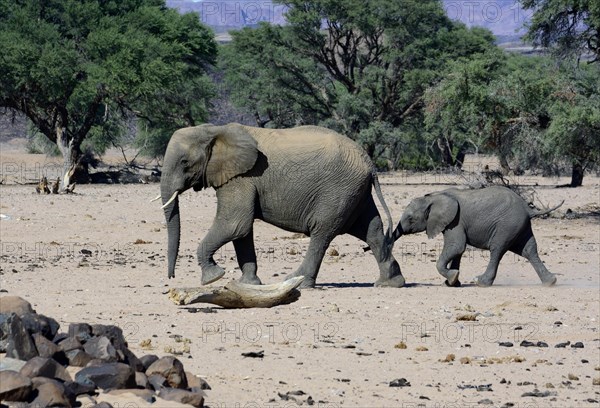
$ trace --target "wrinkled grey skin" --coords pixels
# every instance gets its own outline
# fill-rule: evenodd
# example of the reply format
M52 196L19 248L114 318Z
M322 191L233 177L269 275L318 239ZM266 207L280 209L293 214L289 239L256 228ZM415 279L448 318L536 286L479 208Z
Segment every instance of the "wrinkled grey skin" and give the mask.
M253 128L234 124L222 126L205 125L177 130L173 135L165 153L161 183L161 197L164 205L175 192L181 193L191 188L197 191L209 187L215 188L218 202L216 216L210 229L198 248L197 255L202 271L202 284L207 284L221 278L225 271L213 261L214 252L231 240L242 272L241 282L259 284L253 235L253 219L260 219L288 231L303 233L311 237L306 255L297 271L290 276L305 276L302 287L313 287L324 255L331 241L338 235L348 233L368 243L372 249L380 270L380 276L375 285L397 287L404 286L404 279L392 254L393 241L391 237L392 223L378 184L373 165L362 149L351 140L327 129L309 126L283 130ZM180 219L178 198L164 208L168 231L168 276L173 277L180 241ZM389 218L388 234L384 234L382 221L371 194L372 184Z
M522 198L508 188L496 186L483 189L471 190L449 189L414 199L405 210L393 235L396 240L401 235L426 231L429 239L442 232L444 237L444 246L436 265L439 273L447 279L446 284L450 286L461 286L458 279L461 258L467 244L477 248L490 250L490 260L485 272L476 279L477 286L491 286L496 276L499 262L507 251L511 251L528 259L544 285L548 286L555 285L556 276L548 271L538 256L537 245L532 231L530 219L535 216L542 215L555 209L540 213L532 211Z

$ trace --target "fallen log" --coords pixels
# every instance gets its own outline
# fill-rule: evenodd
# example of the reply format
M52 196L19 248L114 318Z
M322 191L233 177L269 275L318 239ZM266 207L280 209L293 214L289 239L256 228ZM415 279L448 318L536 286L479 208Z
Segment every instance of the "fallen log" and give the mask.
M300 291L296 288L302 283L303 277L301 276L289 279L283 282L267 285L254 285L241 283L237 281L230 281L224 287L216 289L212 289L204 287L190 288L172 288L168 293L169 299L178 305L187 305L195 303L208 303L217 305L226 308L268 308L279 305L293 303L300 297Z

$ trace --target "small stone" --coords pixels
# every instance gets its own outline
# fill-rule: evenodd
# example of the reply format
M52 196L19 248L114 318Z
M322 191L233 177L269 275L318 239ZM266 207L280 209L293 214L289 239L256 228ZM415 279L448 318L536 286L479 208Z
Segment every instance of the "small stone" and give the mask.
M143 373L135 371L135 381L138 388L147 389L151 388L150 387L147 376Z
M527 340L523 340L520 344L521 347L534 347L536 344Z
M545 386L546 388L551 389L555 388L553 384L551 383L546 383Z
M514 344L511 342L501 342L500 341L499 346L504 347L513 347Z
M7 371L7 370L19 372L22 367L26 364L26 361L21 360L7 357L0 359L0 371Z
M580 378L576 375L571 373L569 373L567 377L568 377L569 380L574 381L578 381L579 379Z
M565 348L570 345L570 341L566 341L568 342L557 343L559 344L555 345L555 348Z
M404 378L401 378L399 379L392 380L389 384L389 387L409 387L412 385Z
M86 342L92 338L92 328L89 324L85 323L70 323L68 330L69 337L73 337L82 343Z
M73 380L64 367L59 364L53 359L40 357L34 357L27 362L20 371L20 374L31 378L38 377L55 378L64 382Z
M439 361L441 362L453 362L455 359L455 355L453 354L449 354L445 357L446 358Z
M543 391L543 392L536 389L535 389L531 392L526 392L521 395L521 397L533 397L544 398L550 396L557 394L556 393L548 391Z
M504 378L502 378L500 382L500 384L506 384L507 382L508 381Z
M400 342L394 346L394 348L399 349L406 349L407 347L406 343L402 341Z
M0 401L27 401L32 393L32 383L29 378L14 371L0 371Z
M20 317L21 316L28 313L35 313L30 303L20 297L16 296L2 296L0 299L0 314L7 314L14 313Z
M188 391L180 389L168 388L164 388L159 391L158 397L165 400L178 402L184 404L191 405L194 407L203 407L204 401L204 397L203 393L193 392Z
M188 387L186 376L184 370L183 365L177 358L170 356L161 358L152 364L146 371L146 375L149 376L153 374L159 374L165 377L170 387L174 388L185 389Z
M135 379L135 372L130 366L122 363L107 363L102 365L89 367L84 368L76 374L75 381L84 384L96 385L99 388L106 390L128 388L133 388L136 386Z
M23 324L27 330L30 334L39 333L43 335L46 339L52 340L56 335L60 326L57 321L53 319L46 316L34 313L28 313L21 316Z
M159 359L157 355L150 354L148 355L143 356L139 359L142 364L144 369L143 368L144 373L148 368L151 365Z
M536 344L537 347L543 348L547 348L548 346L548 344L547 343L542 341L538 341Z
M77 367L85 367L94 359L82 350L76 349L66 353L67 360L68 358L69 365Z
M35 333L31 335L36 349L40 357L49 358L54 358L54 356L57 356L57 362L61 354L63 358L66 358L64 352L55 344L39 333Z
M482 405L491 405L495 404L489 399L484 399L477 402L479 403L477 404Z
M73 350L83 350L83 346L81 342L77 339L74 337L67 337L66 339L62 340L58 343L59 348L62 350L66 353Z
M572 343L571 348L577 348L581 349L584 348L584 344L581 342L577 342L573 344Z
M202 378L190 372L186 371L186 377L188 382L188 386L192 391L197 390L211 390L211 388L209 384Z
M102 336L100 337L94 337L87 341L84 346L84 351L88 354L93 358L99 359L106 362L115 362L118 360L117 356L117 352L115 348L107 337Z
M155 391L159 391L163 388L168 386L166 378L159 374L153 374L148 376L147 375L148 382L151 388L155 390Z
M600 377L596 377L598 378L593 378L592 383L592 384L596 386L599 385L600 385Z
M37 396L30 405L33 407L71 407L71 403L65 394L65 387L57 381L50 380L37 385L36 388L37 392Z
M6 356L22 360L28 360L38 355L33 339L23 324L19 316L13 313L9 317L6 322L6 326L8 329L6 348Z
M461 364L469 364L471 363L471 359L468 357L461 357L463 358L459 358L461 359L459 360Z

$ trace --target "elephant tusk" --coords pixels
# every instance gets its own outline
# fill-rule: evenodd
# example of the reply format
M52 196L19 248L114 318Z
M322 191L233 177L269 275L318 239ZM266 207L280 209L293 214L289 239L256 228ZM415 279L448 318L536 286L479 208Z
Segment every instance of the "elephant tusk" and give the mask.
M152 202L153 202L160 199L161 197L160 193L159 195L151 200L149 201Z
M173 202L177 197L178 193L176 190L173 195L171 197L161 208L163 209Z

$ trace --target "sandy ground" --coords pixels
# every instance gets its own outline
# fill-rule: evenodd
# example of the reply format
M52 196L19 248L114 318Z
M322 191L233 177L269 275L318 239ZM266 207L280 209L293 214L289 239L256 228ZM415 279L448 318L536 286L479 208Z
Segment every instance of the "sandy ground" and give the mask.
M213 220L217 204L213 191L187 192L181 197L182 239L176 279L166 279L166 230L160 205L148 201L158 194L158 185L80 185L74 195L36 195L33 186L13 184L34 179L58 166L43 155L26 155L6 145L0 155L4 185L0 186L0 291L27 298L38 312L56 318L65 330L69 322L116 324L124 329L132 350L139 355L178 351L186 369L204 377L212 387L205 400L209 407L290 407L299 404L329 407L443 407L505 406L526 407L597 407L600 396L600 360L600 217L564 218L566 209L587 214L600 208L600 179L588 175L579 189L554 188L569 179L523 177L517 181L536 185L541 203L566 202L553 218L533 220L540 253L549 270L559 275L557 287L543 288L532 268L525 260L509 254L502 260L495 286L483 289L467 284L486 268L488 252L470 249L463 259L461 288L446 288L434 265L442 245L441 236L429 241L424 234L403 237L393 250L409 285L401 289L373 288L378 272L372 254L363 252L363 243L349 236L337 237L332 245L340 254L325 257L316 289L303 291L298 302L269 309L225 310L207 305L177 307L165 295L169 288L199 286L200 272L195 259L196 247ZM254 230L259 259L259 275L265 283L276 283L298 266L309 240L257 221ZM382 189L396 223L411 198L465 181L455 176L398 173L381 175ZM218 261L229 271L222 283L240 276L231 243L218 252ZM582 342L585 348L554 348L559 342ZM522 340L546 342L550 347L521 347ZM390 388L390 382L404 377L411 386ZM246 358L241 353L264 350L264 358ZM475 321L457 320L464 314L474 315ZM191 341L187 350L178 336ZM512 342L514 347L500 347L499 342ZM139 345L151 339L149 348Z

